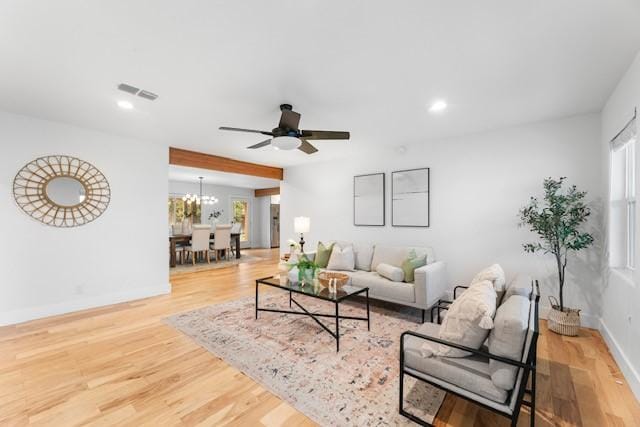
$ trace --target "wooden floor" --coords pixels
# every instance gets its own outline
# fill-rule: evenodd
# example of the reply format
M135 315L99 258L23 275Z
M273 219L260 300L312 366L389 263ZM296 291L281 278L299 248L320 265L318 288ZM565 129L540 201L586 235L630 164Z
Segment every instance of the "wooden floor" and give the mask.
M191 340L162 322L167 315L252 294L255 277L271 275L276 269L277 252L267 250L255 253L269 260L222 269L173 276L173 292L168 295L0 328L0 425L199 425L244 425L289 426L314 425L306 417L253 381L197 345ZM539 346L537 425L640 426L640 408L597 331L585 330L576 338L563 337L547 332L544 325ZM507 426L506 419L457 398L447 397L436 422L436 426ZM521 415L519 426L529 425L529 413Z

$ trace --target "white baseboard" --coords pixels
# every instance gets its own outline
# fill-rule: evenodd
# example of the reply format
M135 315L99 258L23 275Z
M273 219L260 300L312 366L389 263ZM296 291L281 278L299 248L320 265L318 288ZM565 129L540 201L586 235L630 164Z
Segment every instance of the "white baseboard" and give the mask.
M33 307L0 313L0 326L10 325L51 316L69 313L77 311L135 300L171 293L171 284L168 283L163 286L134 289L110 294L80 298L66 302L37 307Z
M599 330L601 322L599 317L586 313L580 312L581 326L584 327ZM540 318L544 319L548 319L548 314L551 308L542 306L539 309L539 314Z
M616 362L620 368L623 374L634 394L636 399L640 400L640 375L631 363L605 323L601 319L600 324L600 331Z

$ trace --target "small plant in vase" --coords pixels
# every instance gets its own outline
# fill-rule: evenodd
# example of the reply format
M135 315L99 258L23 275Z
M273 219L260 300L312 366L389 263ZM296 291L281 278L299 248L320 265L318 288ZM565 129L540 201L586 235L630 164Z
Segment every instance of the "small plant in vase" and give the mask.
M289 264L289 269L297 268L298 274L298 281L303 287L305 283L312 284L316 276L317 272L319 268L315 262L310 260L306 254L302 253L295 262Z
M549 314L549 327L552 331L566 335L577 335L580 323L579 310L566 307L564 303L564 288L566 276L567 257L570 251L579 251L590 246L594 240L590 234L581 230L591 212L584 200L587 192L579 191L574 184L565 190L563 186L566 177L561 177L557 180L550 178L546 178L543 183L544 191L544 198L541 203L536 197L531 197L529 204L521 209L519 214L522 226L526 226L538 235L540 241L523 245L525 252L532 253L540 251L546 254L552 254L555 258L558 271L559 299L550 297L552 308Z

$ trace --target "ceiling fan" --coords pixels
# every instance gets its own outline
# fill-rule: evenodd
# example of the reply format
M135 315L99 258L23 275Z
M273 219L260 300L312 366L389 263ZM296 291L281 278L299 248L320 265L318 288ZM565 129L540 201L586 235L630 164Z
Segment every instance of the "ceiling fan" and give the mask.
M272 137L261 142L247 147L249 149L255 149L271 145L276 149L283 150L289 150L298 149L308 154L313 154L319 150L311 144L308 140L347 140L351 137L349 132L337 131L305 130L301 130L298 128L301 115L292 110L292 105L288 104L283 104L279 106L282 113L278 126L270 131L266 131L228 127L219 127L220 130L256 133Z

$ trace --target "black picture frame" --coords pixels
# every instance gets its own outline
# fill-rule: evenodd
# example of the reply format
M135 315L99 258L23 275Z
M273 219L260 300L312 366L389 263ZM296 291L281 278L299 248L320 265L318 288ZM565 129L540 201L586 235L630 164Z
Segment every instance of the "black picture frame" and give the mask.
M393 227L411 227L426 228L430 227L430 168L419 168L393 171L391 174L391 223ZM426 197L426 223L407 223L407 221L401 221L396 218L400 215L394 215L394 212L398 209L396 206L396 201L402 200L395 193L394 182L395 174L417 172L420 171L426 171L426 176L427 180L426 185L426 191L422 191L399 193L400 194L412 194L425 193L423 197Z
M386 176L384 172L379 173L365 174L354 176L353 183L353 222L354 226L369 226L378 227L385 226L386 222ZM358 220L358 205L357 200L358 196L356 187L357 185L357 181L359 178L372 177L374 176L379 176L381 180L381 184L382 206L380 207L382 211L381 221L380 223L374 222L364 223Z

